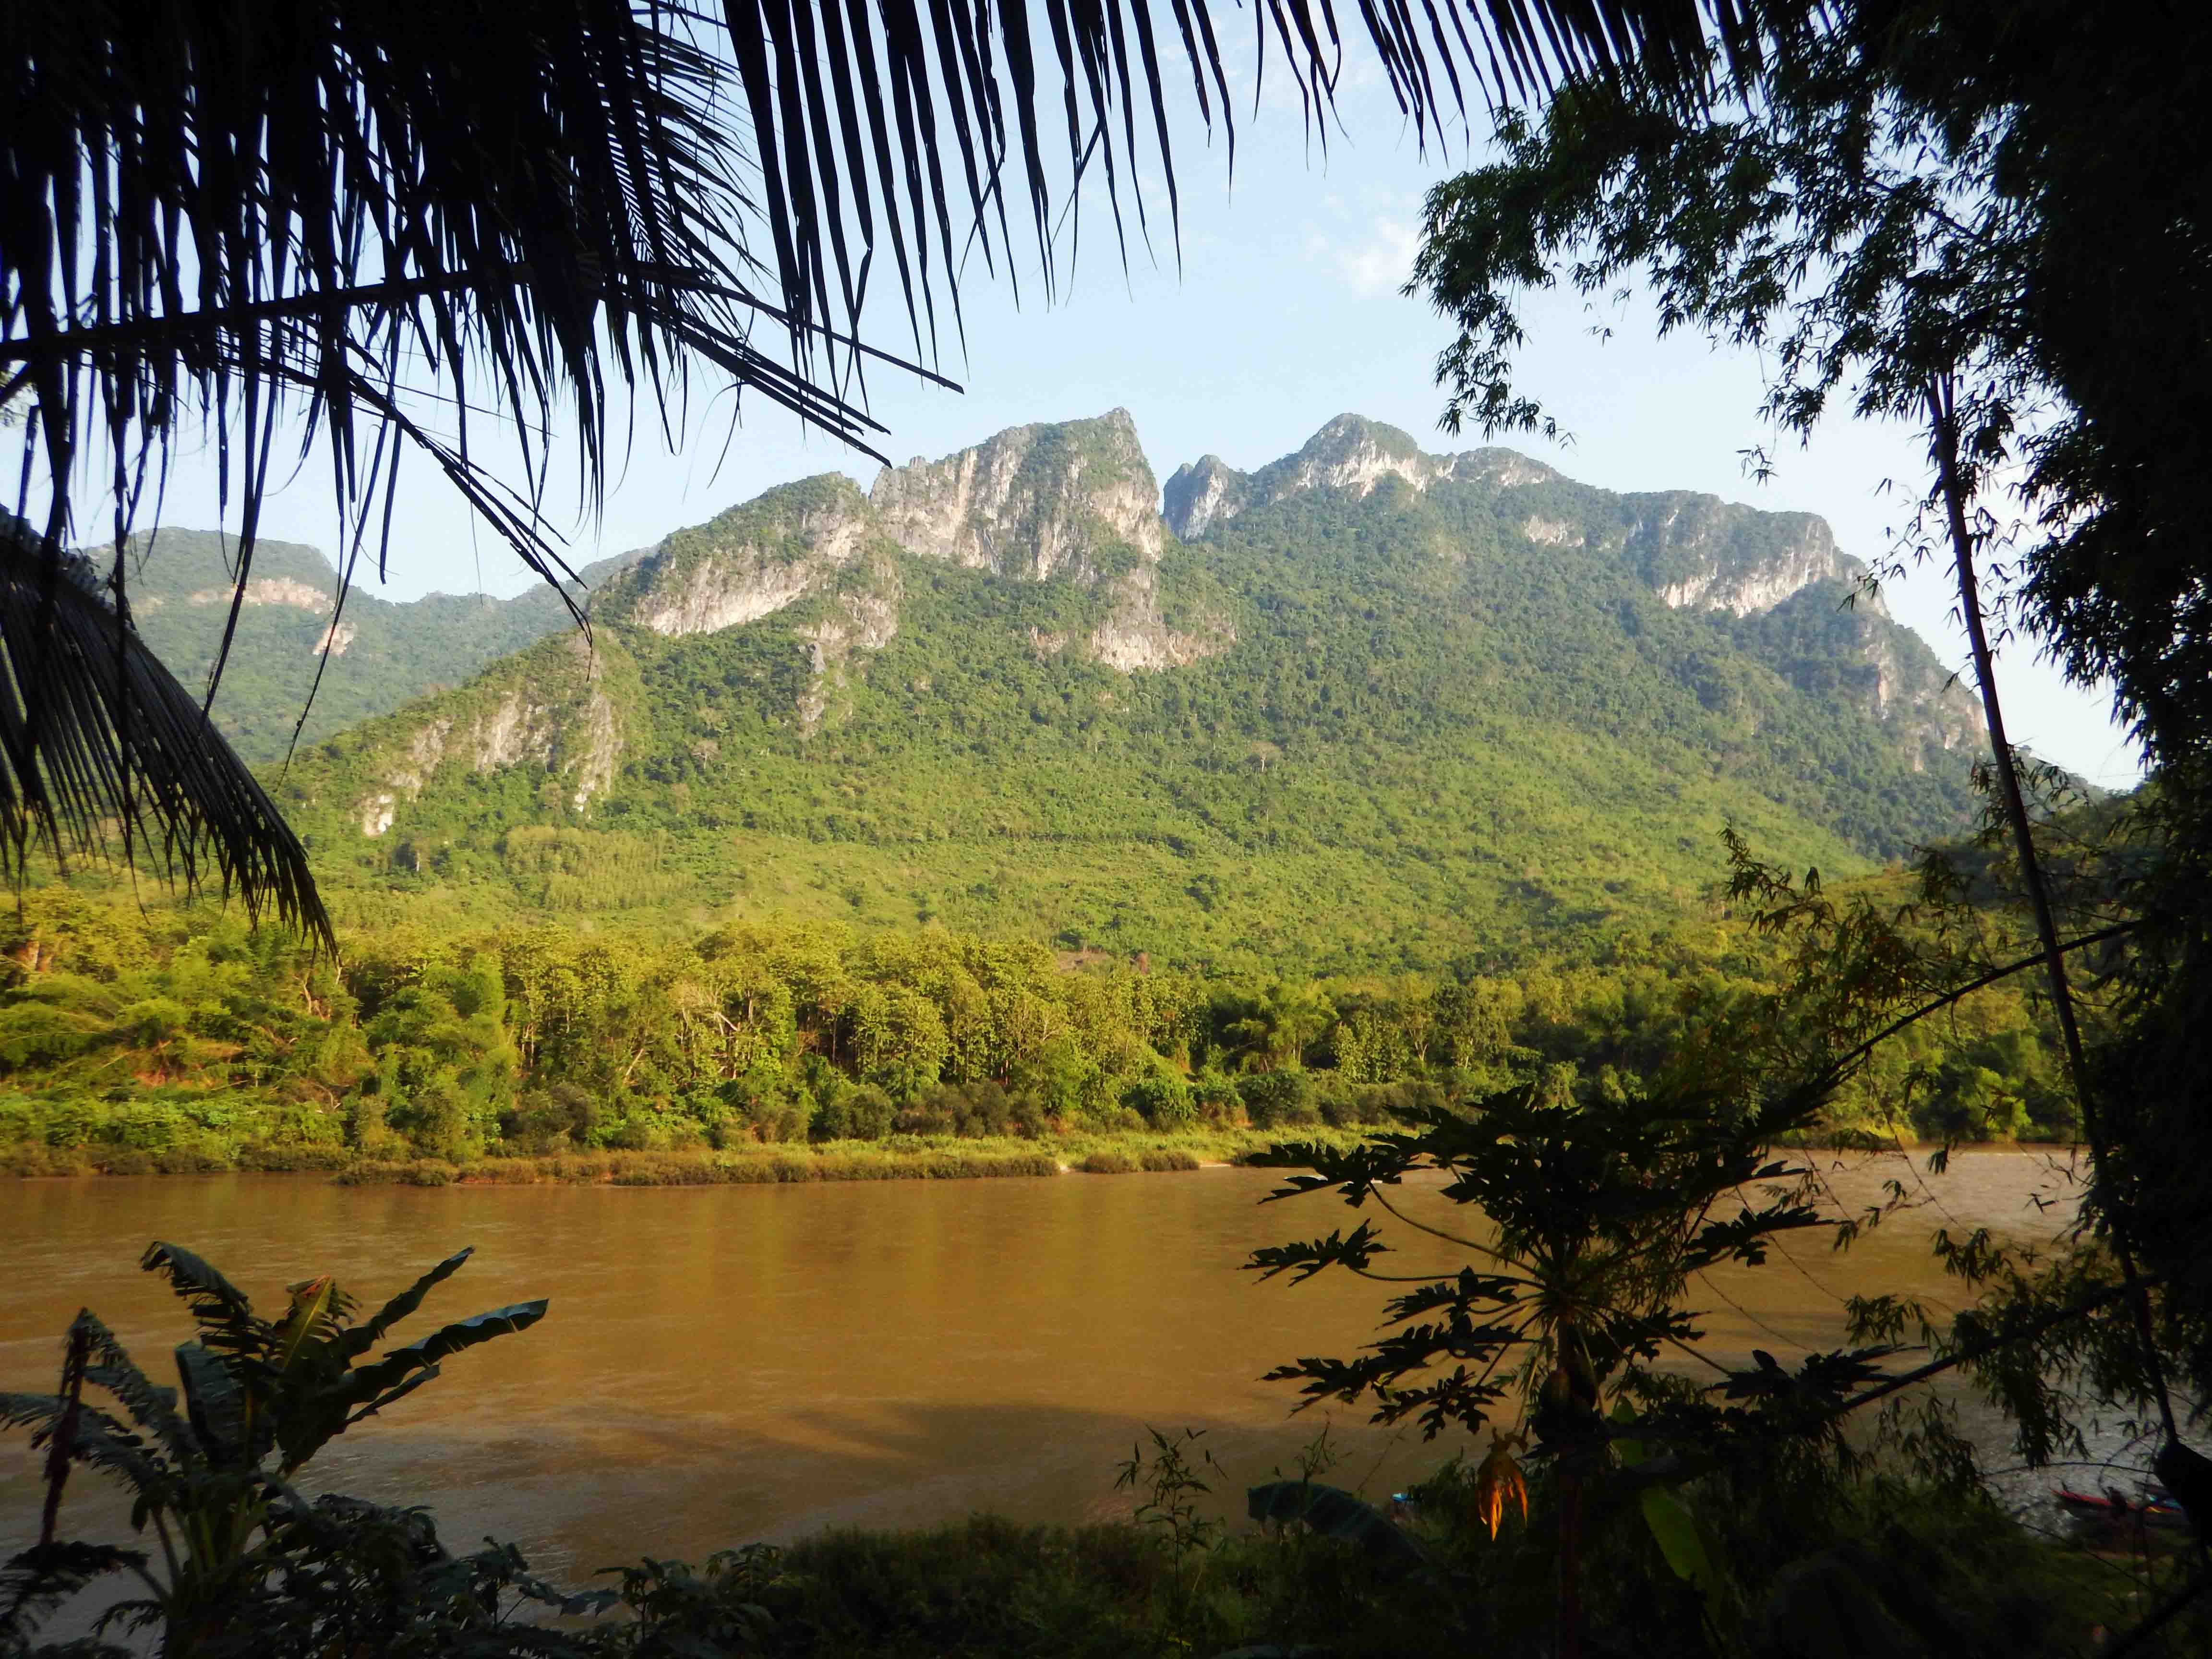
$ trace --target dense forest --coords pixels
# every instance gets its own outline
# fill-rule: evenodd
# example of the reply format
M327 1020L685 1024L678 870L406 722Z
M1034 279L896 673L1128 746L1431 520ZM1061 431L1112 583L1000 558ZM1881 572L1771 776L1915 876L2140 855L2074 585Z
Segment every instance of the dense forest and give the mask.
M1532 477L1385 478L1370 492L1318 486L1249 507L1188 544L1132 520L1117 529L1048 494L1066 524L1022 521L1000 548L1074 546L1073 562L1042 577L911 552L889 538L887 514L842 478L787 486L676 537L595 596L592 640L550 638L459 688L302 750L275 782L333 890L392 902L378 926L422 897L483 927L566 919L838 922L896 931L930 924L1219 975L1498 974L1530 961L1594 956L1615 929L1662 927L1699 901L1725 822L1793 864L1861 872L1970 825L1974 727L1927 647L1853 596L1856 563L1836 554L1818 521L1686 497L1616 497L1521 465ZM1156 500L1133 434L1099 421L1031 429L1060 465L1117 441L1133 500ZM1738 611L1679 600L1698 561L1766 591ZM1134 670L1109 659L1134 637L1173 656ZM1335 422L1336 440L1372 443L1386 429Z
M16 1170L282 1168L611 1149L655 1152L920 1137L1020 1137L1348 1126L1482 1095L1562 1065L1600 1085L1653 1071L1692 1024L1773 988L1777 948L1717 908L1660 933L1619 935L1597 959L1505 977L1212 978L948 930L735 922L685 936L583 929L551 921L521 929L442 931L424 921L346 934L340 962L206 905L145 908L106 882L84 877L28 890L0 950L0 1155ZM1889 1048L1837 1106L1834 1126L1942 1139L2068 1138L2075 1127L2048 1045L2018 991L2000 988Z
M1506 450L1425 457L1405 434L1344 416L1297 454L1248 477L1209 459L1170 484L1169 526L1133 425L1122 416L1018 429L961 457L884 473L872 496L834 476L780 488L635 558L595 567L591 635L566 629L556 595L349 605L333 637L325 566L308 549L264 548L217 707L256 757L281 756L326 642L333 647L307 743L268 776L307 841L343 934L335 961L201 905L137 907L95 876L47 879L26 895L0 972L0 1139L22 1169L269 1166L955 1138L1214 1133L1372 1122L1570 1066L1593 1081L1642 1075L1692 1021L1772 992L1777 953L1713 898L1725 823L1788 866L1851 878L1970 824L1978 726L1924 644L1882 615L1819 520L1684 495L1619 495L1576 484ZM1922 1136L2067 1135L2073 1127L2026 1005L2007 988L1893 1049L1843 1097L1833 1120ZM210 661L227 616L216 539L165 532L134 600L149 636L188 673ZM434 656L469 681L317 741L334 721L425 689ZM979 465L1000 493L987 501L945 483Z

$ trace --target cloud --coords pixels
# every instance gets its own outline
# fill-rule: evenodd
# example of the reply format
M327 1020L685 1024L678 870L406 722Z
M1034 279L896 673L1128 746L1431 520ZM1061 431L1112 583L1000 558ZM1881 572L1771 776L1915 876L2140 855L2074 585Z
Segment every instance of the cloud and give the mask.
M1419 245L1419 234L1412 222L1379 216L1372 221L1369 237L1356 246L1334 241L1328 249L1342 280L1364 298L1395 293L1409 276Z

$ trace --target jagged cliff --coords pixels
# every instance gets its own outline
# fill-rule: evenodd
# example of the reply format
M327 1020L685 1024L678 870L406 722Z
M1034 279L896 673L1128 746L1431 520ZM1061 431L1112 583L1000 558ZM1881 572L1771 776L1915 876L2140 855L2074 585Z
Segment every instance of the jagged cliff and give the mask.
M1174 475L1162 495L1126 413L1016 429L952 456L884 469L867 490L838 475L786 485L668 538L605 580L591 599L591 638L565 633L302 755L282 789L331 867L362 882L465 880L547 903L546 859L574 855L653 872L653 902L963 923L1203 961L1427 966L1675 908L1714 877L1717 828L1732 821L1772 854L1841 871L1966 826L1977 712L1923 644L1853 588L1861 571L1819 521L1682 494L1613 495L1504 448L1429 456L1403 434L1347 416L1290 456L1248 475L1209 458ZM309 627L329 624L288 591L266 596ZM589 882L568 881L562 903L593 903Z
M1923 641L1890 618L1877 593L1863 592L1865 563L1839 551L1827 523L1812 514L1767 512L1688 491L1615 495L1571 483L1554 470L1505 448L1488 447L1446 457L1424 453L1408 434L1350 414L1332 420L1297 452L1248 475L1210 455L1178 469L1164 488L1164 519L1181 538L1195 541L1250 512L1322 489L1364 498L1391 480L1416 493L1462 485L1495 502L1495 510L1530 544L1611 554L1668 608L1719 612L1744 623L1788 611L1777 626L1743 629L1741 641L1806 692L1844 696L1886 726L1912 770L1982 751L1987 737L1978 701L1936 660Z

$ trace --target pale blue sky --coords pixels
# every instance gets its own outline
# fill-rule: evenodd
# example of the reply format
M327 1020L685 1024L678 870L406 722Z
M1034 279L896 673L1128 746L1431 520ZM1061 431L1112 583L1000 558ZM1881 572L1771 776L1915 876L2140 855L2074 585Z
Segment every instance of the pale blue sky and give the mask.
M969 352L950 349L942 368L967 389L957 395L889 371L871 378L872 409L891 430L879 446L894 459L945 454L1012 425L1130 409L1158 477L1208 451L1249 469L1296 448L1329 417L1351 410L1404 428L1431 450L1477 446L1479 433L1449 440L1435 428L1443 402L1431 373L1448 329L1423 303L1402 297L1423 192L1448 170L1435 153L1425 159L1371 88L1348 99L1352 137L1334 137L1326 159L1309 153L1297 115L1273 108L1243 135L1231 190L1217 147L1186 143L1179 156L1185 210L1181 271L1164 246L1156 268L1136 249L1125 279L1103 212L1086 216L1085 255L1070 294L1048 309L1030 284L1022 307L978 276L965 290ZM1746 354L1715 354L1696 337L1655 342L1649 315L1634 306L1599 317L1565 295L1534 305L1521 379L1575 434L1571 447L1505 438L1581 481L1614 490L1692 488L1766 507L1823 514L1848 552L1880 557L1922 484L1923 453L1911 432L1832 420L1809 448L1782 450L1778 475L1761 485L1745 476L1740 452L1769 439L1758 421L1759 366ZM790 418L763 404L731 436L728 403L702 386L682 451L670 456L649 422L612 480L601 520L573 524L576 562L647 544L777 483L835 469L869 483L876 463L796 428ZM423 465L416 465L397 513L389 598L435 590L515 592L529 577ZM2002 664L2014 739L2099 782L2125 785L2139 769L2104 699L2074 689L2018 645ZM330 548L334 538L325 471L313 464L266 507L264 534ZM1942 572L1931 567L1890 588L1890 606L1955 667L1965 660ZM171 479L166 522L196 528L215 521L211 456L180 453ZM896 302L875 313L877 343L898 347Z

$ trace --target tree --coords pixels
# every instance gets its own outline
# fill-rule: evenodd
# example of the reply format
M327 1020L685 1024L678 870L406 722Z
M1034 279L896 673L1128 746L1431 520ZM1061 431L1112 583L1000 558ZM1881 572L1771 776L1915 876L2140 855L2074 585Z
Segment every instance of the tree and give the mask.
M595 500L611 442L605 396L619 381L673 428L696 376L768 402L870 453L865 366L930 374L941 327L958 328L957 271L973 252L995 273L1014 256L1009 193L1024 196L1048 294L1060 270L1055 227L1087 172L1102 172L1118 242L1153 231L1133 179L1145 124L1167 189L1170 238L1179 216L1168 102L1171 75L1149 0L1047 0L1049 67L1028 8L974 0L729 5L724 38L690 9L615 0L275 3L249 0L159 9L34 0L0 17L0 406L21 416L25 467L19 507L41 522L0 548L0 644L11 693L0 699L0 830L16 856L33 840L58 853L98 847L105 819L125 825L122 853L193 876L202 845L249 903L322 925L299 845L131 633L130 539L177 437L195 428L215 438L238 528L232 631L251 572L259 510L288 422L329 461L342 550L340 602L373 538L379 566L404 456L430 465L530 567L556 585L573 575L538 508L553 472L556 424L573 422L575 477ZM1419 132L1434 137L1474 87L1501 99L1629 52L1674 64L1698 61L1706 17L1748 51L1757 9L1732 0L1468 0L1464 9L1363 9L1370 46ZM1335 18L1311 0L1267 0L1256 44L1273 33L1311 115L1328 106L1340 66ZM1200 123L1234 134L1231 84L1206 0L1176 0L1173 14ZM112 495L112 558L91 580L69 561L71 484L88 470ZM887 251L904 306L912 355L888 355L860 337L876 255ZM471 444L472 410L519 434L520 476L498 477Z
M1911 551L1951 563L1992 740L1991 791L2007 831L2095 1168L2095 1211L2123 1283L2144 1383L2164 1422L2161 1472L2202 1514L2212 1495L2179 1442L2142 1260L2166 1282L2168 1333L2195 1350L2200 1383L2212 1382L2200 1245L2203 1030L2212 954L2199 874L2212 830L2201 782L2206 701L2189 678L2208 563L2201 526L2155 533L2172 509L2171 475L2142 458L2142 411L2119 409L2114 371L2095 353L2118 349L2162 395L2175 389L2142 326L2118 317L2169 286L2201 285L2201 265L2177 276L2167 243L2202 238L2204 167L2178 193L2124 166L2093 112L2119 101L2129 132L2144 120L2202 125L2189 67L2083 30L1944 0L1911 13L1875 3L1843 9L1833 27L1784 39L1732 97L1692 107L1662 79L1632 70L1577 82L1534 121L1509 112L1498 126L1502 159L1436 189L1414 279L1462 329L1438 364L1450 392L1446 423L1553 429L1542 407L1512 386L1516 291L1565 278L1594 295L1639 273L1655 295L1662 322L1762 349L1771 369L1765 412L1785 432L1805 432L1839 396L1861 416L1912 420L1927 434L1930 471ZM2154 968L2134 975L2134 1011L2112 1052L2094 1064L2079 1027L2054 883L2038 848L2024 768L2007 742L1994 668L1992 614L2039 629L2081 673L2112 672L2163 770L2165 862L2185 878L2154 878L2134 894ZM2004 592L1998 524L1984 504L2015 463L2043 537L2023 553L2024 594ZM2130 280L2088 292L2082 234L2101 224L2124 237ZM2202 418L2179 396L2164 406L2184 454L2203 439ZM2084 322L2050 306L2053 290L2076 295L2094 314ZM2200 331L2177 355L2194 362L2204 312L2185 301L2180 315ZM2093 201L2089 179L2102 179L2115 201Z

